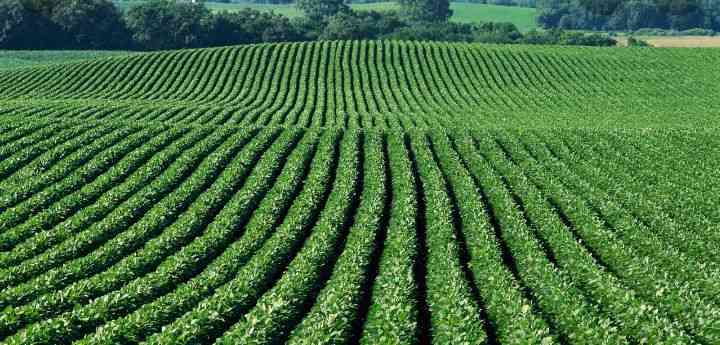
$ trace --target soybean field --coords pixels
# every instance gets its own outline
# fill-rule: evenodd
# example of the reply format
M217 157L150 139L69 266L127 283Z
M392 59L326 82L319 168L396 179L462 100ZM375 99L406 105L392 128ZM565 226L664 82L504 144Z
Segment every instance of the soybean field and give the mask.
M666 49L584 48L389 41L331 41L323 42L268 44L123 55L0 71L0 344L720 344L720 193L719 76L720 51L709 49Z
M73 62L108 56L128 55L132 52L116 51L31 51L9 50L0 50L0 71L8 69L39 66L44 65Z

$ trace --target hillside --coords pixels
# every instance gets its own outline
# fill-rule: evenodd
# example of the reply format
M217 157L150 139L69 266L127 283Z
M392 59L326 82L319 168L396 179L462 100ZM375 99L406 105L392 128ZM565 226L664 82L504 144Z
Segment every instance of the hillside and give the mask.
M711 50L584 48L397 42L336 42L256 45L140 54L0 71L0 344L489 344L720 344L720 212L718 207L720 151L718 85L720 52Z
M118 110L96 116L190 124L295 125L304 127L395 128L454 126L609 127L690 126L713 123L717 109L714 96L718 91L717 54L712 50L661 50L473 45L460 44L362 41L273 44L153 53L102 59L61 66L21 70L0 75L0 102L7 113L17 105L22 110L32 106L46 109L97 108Z

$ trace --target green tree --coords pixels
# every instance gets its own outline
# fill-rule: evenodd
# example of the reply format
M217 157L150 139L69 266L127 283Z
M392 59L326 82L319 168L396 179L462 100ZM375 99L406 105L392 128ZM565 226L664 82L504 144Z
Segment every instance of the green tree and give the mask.
M141 48L151 50L163 50L203 46L206 42L208 30L207 25L210 12L203 4L181 3L165 0L153 0L133 7L126 13L126 22L134 40Z
M253 9L247 8L236 12L231 12L225 11L214 14L210 20L210 32L208 44L215 46L265 42L290 41L294 41L299 39L295 29L287 17L271 12L263 12Z
M446 22L452 15L449 0L399 0L401 11L404 17L410 21L417 22Z
M46 14L53 9L48 4L40 1L4 0L0 0L0 48L7 49L59 49L68 47L68 40L65 34L59 26L51 21Z
M297 0L296 5L298 9L302 11L305 15L312 20L324 20L328 17L332 16L341 12L345 12L349 11L349 6L342 0Z
M50 16L53 10L57 5L57 0L21 0L21 2L24 6L26 10L39 14L46 17Z
M594 14L598 15L602 15L606 16L611 14L624 2L621 0L580 0L580 4L589 11Z
M22 5L18 0L8 0L0 2L0 48L14 48L18 43L18 38L27 31L27 25L23 25L28 14Z
M389 34L406 25L394 11L349 11L340 13L328 18L322 33L319 39L332 40L371 39L376 39L381 36Z
M90 49L114 49L127 47L129 43L129 35L123 23L120 11L108 0L62 0L53 8L50 18L52 22L60 26L69 38L71 47Z

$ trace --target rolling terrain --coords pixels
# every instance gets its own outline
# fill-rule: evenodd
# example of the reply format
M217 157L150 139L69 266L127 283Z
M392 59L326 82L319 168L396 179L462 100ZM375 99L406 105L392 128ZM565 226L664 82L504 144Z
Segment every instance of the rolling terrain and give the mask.
M720 214L718 207L720 151L718 85L720 54L714 50L585 48L397 42L334 42L256 45L140 54L0 71L0 344L720 344Z
M169 122L173 124L257 125L357 128L434 128L448 126L614 127L695 126L716 122L717 105L714 95L719 92L717 69L713 68L720 60L715 50L662 50L478 45L441 43L340 41L304 43L270 44L138 54L35 69L24 69L0 75L0 103L6 113L25 112L30 108L45 111L49 117L57 111L72 111L79 117Z

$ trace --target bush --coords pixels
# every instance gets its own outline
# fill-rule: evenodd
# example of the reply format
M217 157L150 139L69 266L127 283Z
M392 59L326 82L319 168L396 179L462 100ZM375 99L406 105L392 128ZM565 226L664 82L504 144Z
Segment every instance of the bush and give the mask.
M288 18L277 14L257 11L257 10L247 8L237 12L229 12L225 11L208 16L206 25L209 31L208 40L208 45L215 46L219 46L265 42L296 41L301 38L297 31Z
M473 25L448 22L446 23L418 23L407 27L401 28L390 34L382 36L386 39L420 41L439 41L462 42L473 42L475 39L475 31Z
M561 41L558 43L562 45L585 46L604 46L602 47L617 46L617 41L607 36L599 34L586 34L575 32L564 32L561 36Z
M635 30L633 34L637 36L713 36L717 33L711 29L695 28L681 31L675 30L658 29L650 28L642 28L642 29Z
M474 34L476 42L491 43L515 43L523 37L522 33L517 28L513 23L494 23L490 22L488 23L483 23L475 26L474 29L475 34Z
M521 43L530 44L559 45L590 46L603 46L605 47L617 45L617 41L610 36L598 34L587 34L579 32L571 32L558 29L552 29L543 32L537 31L532 31L526 34L520 41Z
M525 44L542 45L559 44L562 30L556 29L552 29L547 31L541 32L542 31L533 30L525 34L525 36L519 41Z

